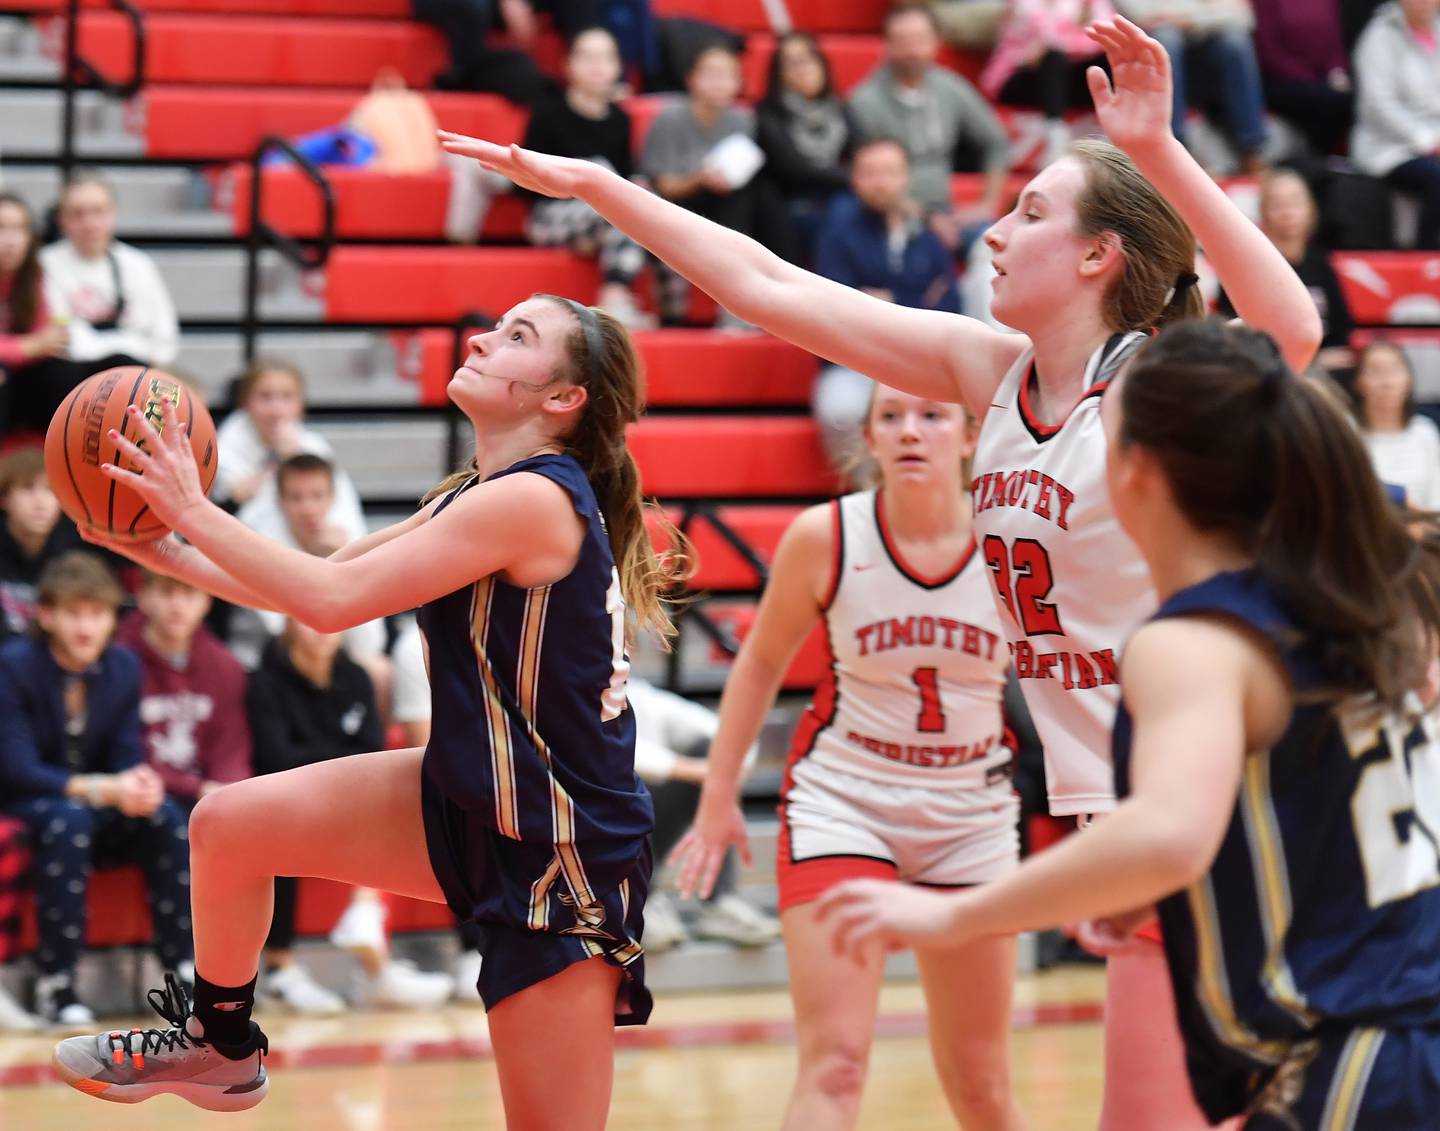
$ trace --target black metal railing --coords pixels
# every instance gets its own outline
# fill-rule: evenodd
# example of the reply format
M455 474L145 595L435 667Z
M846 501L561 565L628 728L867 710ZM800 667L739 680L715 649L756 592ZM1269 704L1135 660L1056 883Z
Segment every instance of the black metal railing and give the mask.
M254 360L259 329L259 269L261 252L267 248L275 248L288 260L302 270L317 270L325 265L335 242L335 200L332 186L319 167L286 139L271 134L258 144L250 159L250 195L249 222L246 243L246 284L243 323L244 356L247 363ZM284 153L316 187L321 197L323 216L319 236L313 240L298 239L274 229L263 219L264 159L274 150Z
M146 52L146 36L142 13L127 0L106 0L110 5L130 21L133 32L133 51L130 79L117 83L105 76L79 53L79 27L81 0L69 0L67 7L62 81L63 105L60 161L62 180L68 180L75 164L75 131L76 97L81 87L98 89L116 98L127 99L138 93L144 84Z

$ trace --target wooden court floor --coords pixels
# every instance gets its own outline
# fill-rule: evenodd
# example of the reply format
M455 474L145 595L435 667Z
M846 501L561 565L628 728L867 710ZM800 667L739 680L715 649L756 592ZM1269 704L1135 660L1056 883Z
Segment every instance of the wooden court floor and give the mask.
M49 1079L50 1038L0 1037L0 1129L7 1131L75 1131L79 1129L223 1128L229 1131L329 1131L501 1131L503 1122L482 1009L453 1007L433 1013L354 1013L332 1020L262 1017L273 1048L271 1093L256 1110L217 1116L166 1096L135 1107L97 1102ZM610 1127L630 1130L742 1131L777 1127L793 1071L793 1043L788 998L781 992L664 996L645 1030L629 1030L619 1055ZM1012 1047L1017 1093L1034 1131L1092 1131L1098 1113L1102 1059L1098 1018L1103 976L1094 969L1064 968L1024 979L1018 989ZM954 1125L935 1081L923 1030L923 1002L917 986L902 983L886 987L861 1122L865 1131L953 1131Z

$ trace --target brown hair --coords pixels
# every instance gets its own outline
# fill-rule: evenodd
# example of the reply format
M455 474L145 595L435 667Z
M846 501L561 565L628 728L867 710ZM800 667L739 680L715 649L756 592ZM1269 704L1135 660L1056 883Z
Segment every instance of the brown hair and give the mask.
M37 598L39 606L52 607L67 601L92 601L110 606L117 611L125 598L119 582L106 564L93 553L82 550L72 550L53 558L42 570L37 583Z
M1380 350L1389 350L1400 358L1410 381L1402 408L1402 422L1408 425L1416 413L1414 367L1407 352L1398 342L1385 338L1375 338L1368 342L1359 352L1356 358L1352 384L1353 404L1355 415L1362 429L1370 429L1364 398L1359 389L1359 382L1364 369L1372 354Z
M893 5L885 14L882 23L882 32L888 34L893 24L898 19L913 14L918 14L924 16L937 36L942 34L939 18L931 5L923 0L902 0Z
M1407 516L1386 495L1356 428L1332 398L1290 371L1273 340L1261 332L1208 319L1170 326L1139 352L1121 386L1122 423L1118 443L1143 446L1161 466L1181 512L1197 530L1227 533L1254 559L1257 572L1278 591L1291 614L1317 647L1327 677L1326 699L1373 689L1392 707L1422 682L1440 630L1440 553L1430 540L1417 540L1407 528Z
M305 382L302 374L295 364L282 359L270 357L256 359L249 364L235 385L234 400L236 407L243 408L261 377L272 372L278 372L293 378L303 403L305 395Z
M1121 149L1099 140L1083 140L1072 143L1067 151L1079 159L1085 170L1085 186L1075 203L1079 233L1092 238L1109 231L1119 238L1124 267L1105 296L1104 313L1108 325L1116 332L1157 327L1182 318L1198 318L1204 315L1204 301L1194 281L1196 239L1185 222Z
M43 451L37 447L26 447L14 450L0 458L0 500L4 499L14 487L27 485L46 477Z
M15 271L7 302L9 309L7 324L9 334L26 334L36 329L36 321L41 307L42 271L39 256L39 241L31 212L23 199L12 193L0 193L0 206L8 205L19 208L24 215L28 234L28 244L20 264Z
M594 318L599 357L588 357L585 331L570 299L541 293L532 297L553 303L574 316L574 326L566 341L566 371L555 376L586 388L589 396L574 430L564 441L567 452L579 462L592 486L608 535L626 604L634 619L628 630L632 640L634 626L648 629L666 643L675 631L667 606L667 595L687 579L691 562L688 541L657 506L643 500L637 464L625 444L626 427L637 420L645 408L642 365L624 325L600 308L587 308ZM448 477L425 495L422 505L463 483L476 472L473 457L465 469ZM658 554L647 530L647 516L656 524L669 549Z
M275 482L277 496L283 493L286 480L291 476L299 474L324 474L333 489L335 478L335 467L330 461L316 454L302 452L288 457L279 463L275 472Z

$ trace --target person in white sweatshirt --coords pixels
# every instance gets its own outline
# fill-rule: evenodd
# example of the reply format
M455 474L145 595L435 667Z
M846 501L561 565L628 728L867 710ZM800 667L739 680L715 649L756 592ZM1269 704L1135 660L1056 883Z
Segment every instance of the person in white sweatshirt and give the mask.
M171 365L178 355L178 323L174 304L156 263L147 253L115 239L116 203L112 188L96 174L85 172L69 179L59 200L59 221L64 238L41 251L47 302L53 316L69 321L69 357L74 362L95 363L92 372L127 362L163 367Z
M1351 141L1351 158L1361 170L1421 199L1421 212L1416 235L1417 249L1440 250L1440 0L1391 0L1377 10L1356 44L1352 66L1357 89L1356 120Z

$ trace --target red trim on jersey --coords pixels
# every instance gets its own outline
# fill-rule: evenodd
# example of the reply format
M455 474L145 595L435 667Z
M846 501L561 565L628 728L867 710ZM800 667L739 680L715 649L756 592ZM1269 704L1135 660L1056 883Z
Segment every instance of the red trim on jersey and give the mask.
M937 589L952 582L968 565L976 550L976 542L973 535L955 566L947 572L936 578L927 577L911 567L905 561L892 537L885 517L883 503L883 490L877 490L875 494L874 514L884 548L897 570L909 580L925 589Z
M844 543L843 526L840 499L831 501L832 515L832 536L831 575L821 607L822 611L828 612L836 597L843 571L844 555Z
M816 901L832 888L850 879L865 878L894 881L898 879L898 869L893 863L869 856L825 856L799 861L792 860L789 849L787 824L782 823L777 852L778 910L781 914L792 907Z
M1148 922L1137 929L1134 933L1135 938L1163 945L1162 931L1160 922L1158 918Z
M1037 380L1033 362L1019 383L1018 399L1018 408L1023 422L1036 438L1042 441L1054 436L1063 428L1080 404L1090 397L1102 394L1110 382L1106 381L1099 382L1089 387L1066 415L1059 423L1051 425L1044 424L1036 418L1030 405L1029 387L1033 379Z

